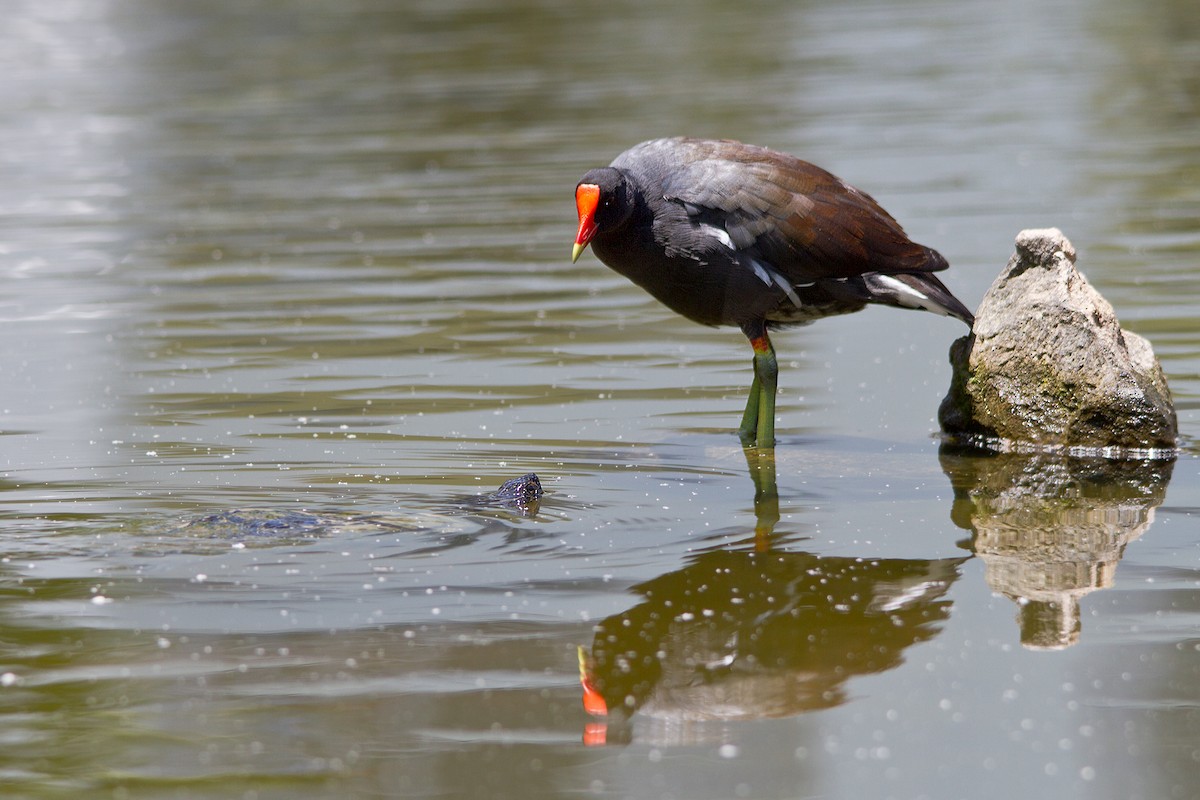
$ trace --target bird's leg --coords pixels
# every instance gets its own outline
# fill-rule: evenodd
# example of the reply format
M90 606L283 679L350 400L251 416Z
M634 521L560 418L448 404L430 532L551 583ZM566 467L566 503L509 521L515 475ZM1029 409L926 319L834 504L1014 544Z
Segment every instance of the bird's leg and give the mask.
M757 374L757 370L755 366L755 374L751 385L748 399L739 428L739 436L744 446L750 447L755 444L757 433L759 406L759 399L761 392L761 383Z
M757 426L756 445L761 448L773 448L775 443L774 427L778 372L776 354L764 331L762 338L754 342L756 374L760 382L758 422ZM759 342L766 348L759 351Z
M754 350L753 364L754 375L746 407L738 433L744 446L774 447L774 431L775 397L777 390L778 370L776 356L763 320L744 324L742 328Z

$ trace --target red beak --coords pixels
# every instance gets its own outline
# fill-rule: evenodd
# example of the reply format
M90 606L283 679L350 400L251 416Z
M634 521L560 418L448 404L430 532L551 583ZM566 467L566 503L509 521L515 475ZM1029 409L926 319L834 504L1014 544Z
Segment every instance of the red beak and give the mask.
M600 188L594 184L580 184L576 190L576 202L579 221L579 226L575 243L572 254L572 263L576 262L596 232L597 228L595 217L600 199Z

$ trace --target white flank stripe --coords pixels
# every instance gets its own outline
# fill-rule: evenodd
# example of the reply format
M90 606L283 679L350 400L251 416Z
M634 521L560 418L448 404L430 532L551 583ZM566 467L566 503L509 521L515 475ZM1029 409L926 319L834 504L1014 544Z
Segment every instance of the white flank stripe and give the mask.
M787 295L794 305L799 309L803 304L792 286L783 276L776 272L772 271L772 276L775 282Z
M736 249L727 231L712 225L702 223L699 227L702 232L716 239L729 249L734 250Z
M756 260L751 259L750 263L756 274L765 284L779 286L798 309L803 305L791 284L783 275L770 267Z

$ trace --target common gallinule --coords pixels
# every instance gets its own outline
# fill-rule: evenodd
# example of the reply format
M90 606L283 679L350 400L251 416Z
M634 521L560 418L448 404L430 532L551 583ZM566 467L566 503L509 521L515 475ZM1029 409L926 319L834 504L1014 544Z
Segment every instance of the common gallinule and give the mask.
M973 324L973 314L932 274L949 266L940 253L911 241L899 225L873 198L817 166L786 154L729 140L670 138L642 142L616 157L609 167L590 170L575 188L579 227L572 257L575 261L589 244L600 261L633 281L677 313L705 325L738 325L754 347L754 376L739 432L743 444L773 447L778 367L768 328L809 323L823 317L857 311L870 303L931 311Z

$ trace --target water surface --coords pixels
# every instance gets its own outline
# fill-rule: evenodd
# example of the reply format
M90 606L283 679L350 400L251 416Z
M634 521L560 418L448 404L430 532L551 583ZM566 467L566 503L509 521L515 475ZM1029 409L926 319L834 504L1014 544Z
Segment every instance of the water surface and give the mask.
M6 543L0 565L0 776L10 797L897 797L1187 798L1200 793L1200 550L1197 540L1200 261L1200 22L1187 2L854 3L698 3L683 10L633 3L170 2L31 0L14 3L0 32L1 183L0 520ZM738 138L801 154L862 187L954 265L945 281L973 307L1007 259L1020 228L1058 226L1074 241L1082 270L1163 359L1187 444L1179 460L1102 469L1088 461L985 456L940 448L934 415L949 382L948 345L964 331L952 320L879 308L779 335L778 518L759 498L734 430L750 380L750 351L740 334L682 321L588 256L570 265L575 180L637 140L675 133ZM314 515L322 524L268 536L188 524L231 509ZM529 470L548 488L536 516L469 502ZM602 722L581 708L579 647L618 711Z

